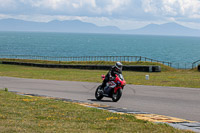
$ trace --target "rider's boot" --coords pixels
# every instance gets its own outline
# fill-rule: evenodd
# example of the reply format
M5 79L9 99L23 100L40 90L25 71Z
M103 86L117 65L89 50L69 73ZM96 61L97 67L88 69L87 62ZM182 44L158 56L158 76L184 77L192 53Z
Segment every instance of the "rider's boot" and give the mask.
M104 89L106 85L106 82L104 80L101 86L102 91L104 92Z

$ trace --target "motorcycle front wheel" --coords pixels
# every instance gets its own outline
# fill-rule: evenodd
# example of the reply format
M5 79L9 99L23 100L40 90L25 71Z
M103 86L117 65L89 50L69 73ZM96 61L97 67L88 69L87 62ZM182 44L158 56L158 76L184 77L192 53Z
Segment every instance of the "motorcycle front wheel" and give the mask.
M95 95L95 96L97 100L101 100L103 97L103 92L101 86L102 85L99 85L96 90Z
M115 102L116 102L121 98L122 94L122 89L118 89L116 93L113 92L112 97L112 101Z

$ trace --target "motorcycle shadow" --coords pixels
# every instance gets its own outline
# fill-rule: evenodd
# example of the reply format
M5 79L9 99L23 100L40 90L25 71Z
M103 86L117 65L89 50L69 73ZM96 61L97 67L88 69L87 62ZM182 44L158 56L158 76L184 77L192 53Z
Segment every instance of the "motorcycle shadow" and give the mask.
M86 99L90 101L101 102L114 102L111 100L103 100L91 99Z

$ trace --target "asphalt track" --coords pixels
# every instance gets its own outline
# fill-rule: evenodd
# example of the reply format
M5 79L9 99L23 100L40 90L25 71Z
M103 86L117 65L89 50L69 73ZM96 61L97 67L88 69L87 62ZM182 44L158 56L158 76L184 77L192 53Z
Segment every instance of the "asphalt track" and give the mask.
M151 86L135 85L126 85L123 91L123 94L121 98L118 102L112 102L110 98L105 98L101 101L96 101L94 96L95 90L99 83L78 82L70 81L41 80L37 79L29 79L6 77L0 77L0 88L8 88L9 91L14 91L26 93L43 95L48 96L60 98L64 98L83 101L88 102L92 102L100 104L107 105L119 108L125 108L130 110L148 112L156 114L169 116L194 121L200 122L200 88L190 88L168 87Z

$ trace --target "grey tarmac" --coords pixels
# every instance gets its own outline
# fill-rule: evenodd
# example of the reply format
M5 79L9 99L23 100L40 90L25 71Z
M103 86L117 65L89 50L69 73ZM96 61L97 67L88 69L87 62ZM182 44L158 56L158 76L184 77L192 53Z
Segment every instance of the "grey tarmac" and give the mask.
M69 81L44 80L40 79L29 79L9 77L0 77L0 88L8 88L9 91L15 91L24 93L35 94L59 98L63 98L95 103L124 109L137 111L150 112L154 114L169 116L188 120L200 122L200 88L190 88L168 87L153 86L135 85L126 85L123 91L122 97L118 102L114 102L109 98L103 98L102 101L96 101L94 93L98 85L102 83L81 82Z

